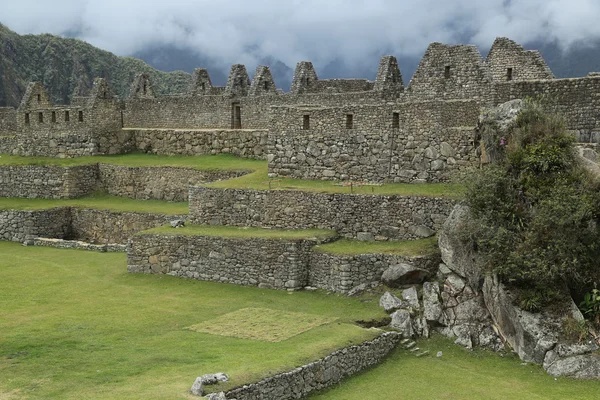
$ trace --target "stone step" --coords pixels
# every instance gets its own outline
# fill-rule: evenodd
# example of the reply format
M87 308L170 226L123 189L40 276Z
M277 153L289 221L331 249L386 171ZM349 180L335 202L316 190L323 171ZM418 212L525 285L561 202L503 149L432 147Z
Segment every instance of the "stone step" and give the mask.
M420 349L419 347L415 347L411 349L410 348L410 352L416 352L420 350Z
M416 357L421 357L429 354L429 351L427 350L425 351L424 351L420 353L416 354Z
M416 346L416 342L412 341L411 342L405 345L406 350L407 349L410 349Z
M410 342L410 339L406 338L404 338L400 343L402 344L400 345L405 345Z

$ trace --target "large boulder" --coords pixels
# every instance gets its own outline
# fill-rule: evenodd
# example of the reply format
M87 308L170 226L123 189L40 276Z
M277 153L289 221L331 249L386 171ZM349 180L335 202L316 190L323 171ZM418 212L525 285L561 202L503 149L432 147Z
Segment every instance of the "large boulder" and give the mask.
M428 322L436 323L442 315L442 306L440 300L440 293L439 284L435 282L425 282L423 286L423 305L424 311L423 315L424 319Z
M438 243L442 260L446 267L461 277L466 278L469 282L478 284L481 276L480 270L477 264L476 254L472 240L466 238L464 233L469 223L470 211L467 206L459 204L455 206L438 234Z
M382 281L390 287L397 287L402 285L422 283L429 274L428 271L414 266L410 264L402 263L401 264L393 265L386 269L382 275Z
M396 329L405 337L412 337L414 333L413 331L411 317L409 310L398 310L391 315L392 319L390 325L392 328Z
M384 308L387 313L393 312L401 308L405 308L409 305L405 302L404 302L394 295L386 291L383 296L380 298L379 305Z
M418 294L417 288L413 286L409 288L402 291L402 297L408 304L408 308L413 309L411 310L416 311L420 309Z

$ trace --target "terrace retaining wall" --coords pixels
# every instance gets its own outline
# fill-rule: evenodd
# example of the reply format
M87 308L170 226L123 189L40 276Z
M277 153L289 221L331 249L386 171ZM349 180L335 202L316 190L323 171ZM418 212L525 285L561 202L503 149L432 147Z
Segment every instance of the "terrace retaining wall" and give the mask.
M372 340L338 350L321 359L286 372L269 377L258 382L242 386L231 390L226 393L227 398L242 400L283 400L303 398L313 392L333 386L348 377L355 375L363 370L379 363L395 348L401 339L401 335L396 332L386 332Z
M264 191L241 189L221 189L202 187L190 187L190 218L193 223L198 224L261 227L283 229L308 229L313 228L334 230L344 237L355 238L359 236L382 240L406 240L431 236L440 228L452 209L455 202L449 199L414 196L317 193L287 190Z

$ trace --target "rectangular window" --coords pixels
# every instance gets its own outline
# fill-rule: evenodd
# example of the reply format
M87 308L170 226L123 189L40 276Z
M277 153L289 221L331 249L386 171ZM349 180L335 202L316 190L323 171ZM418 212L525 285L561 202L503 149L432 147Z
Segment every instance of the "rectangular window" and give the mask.
M80 111L78 112L79 122L83 122L83 111Z
M37 94L37 102L40 103L41 101L41 95L39 94Z
M450 78L450 72L451 68L450 66L446 66L445 69L445 79Z
M398 129L400 124L400 120L398 111L393 113L392 128Z
M513 78L513 68L508 68L507 71L507 81L511 81Z
M70 120L70 113L69 111L65 111L64 120L65 122L69 122Z
M264 90L267 91L269 90L269 83L270 82L266 81L264 83Z
M56 119L56 112L54 111L52 111L51 117L51 121L52 123L56 123L57 122Z
M39 123L43 123L44 121L44 116L43 112L39 112L38 115Z
M346 117L346 129L353 129L353 115L351 114L347 114Z
M303 118L303 130L309 130L310 128L310 116L308 115L304 115Z
M28 125L30 124L30 115L29 113L25 113L25 124Z

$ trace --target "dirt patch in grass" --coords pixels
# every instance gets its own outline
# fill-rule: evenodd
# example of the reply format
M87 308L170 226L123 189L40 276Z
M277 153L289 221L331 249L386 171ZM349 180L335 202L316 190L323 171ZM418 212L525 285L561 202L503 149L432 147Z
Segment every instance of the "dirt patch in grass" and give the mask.
M263 308L244 308L186 328L196 332L270 342L279 342L283 341L319 326L333 322L337 319L331 317Z

